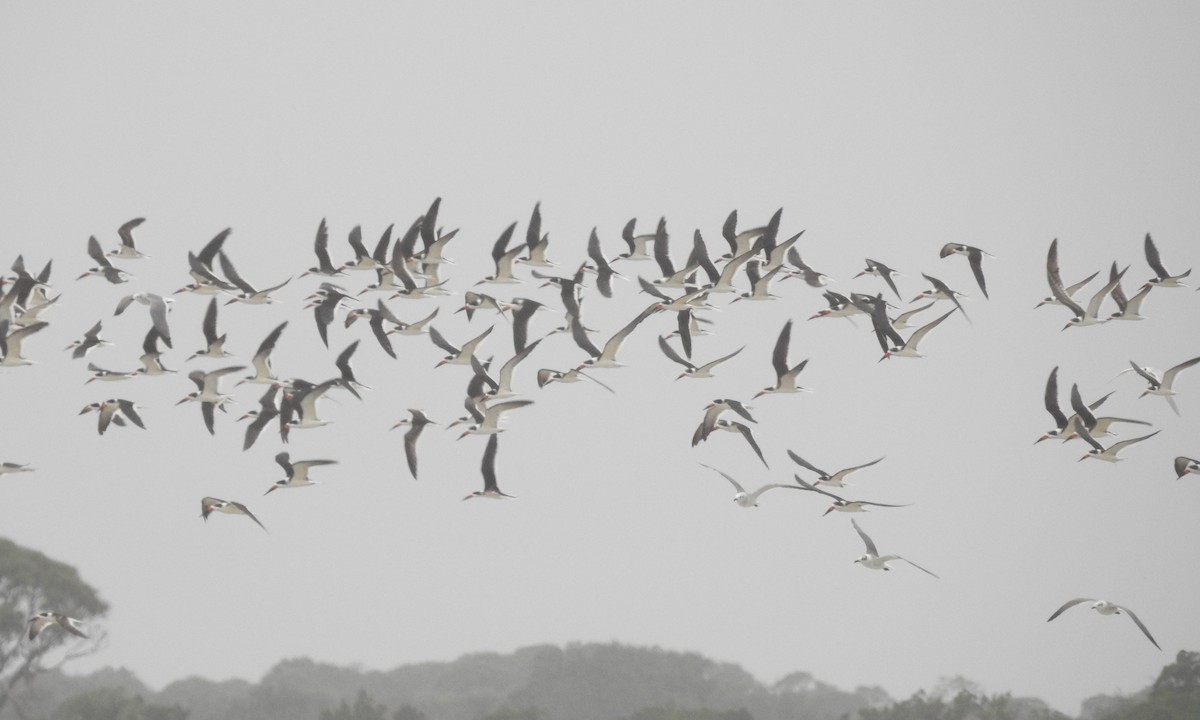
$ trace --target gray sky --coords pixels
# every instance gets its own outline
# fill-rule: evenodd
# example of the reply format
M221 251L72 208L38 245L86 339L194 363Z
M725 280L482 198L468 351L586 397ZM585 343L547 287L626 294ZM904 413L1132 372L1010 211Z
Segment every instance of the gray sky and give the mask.
M112 605L104 651L72 667L126 666L155 686L190 675L256 678L281 658L298 656L375 668L545 642L617 641L693 651L740 664L767 682L798 669L843 687L879 683L898 698L959 673L996 692L1037 695L1072 713L1086 695L1143 688L1179 650L1200 648L1194 610L1197 479L1174 480L1172 457L1199 454L1200 377L1180 376L1180 418L1130 374L1111 380L1131 360L1163 369L1200 353L1190 339L1200 297L1189 289L1152 291L1145 322L1060 331L1070 313L1032 306L1046 294L1045 249L1057 236L1065 281L1130 263L1127 292L1149 277L1141 240L1150 231L1174 273L1199 264L1196 7L1189 4L766 4L730 6L535 3L416 9L384 3L266 9L216 2L195 6L7 5L0 13L0 198L5 266L20 252L34 270L52 258L60 305L25 349L39 365L0 372L7 416L0 460L34 463L38 473L3 478L3 534L77 567ZM772 303L739 303L713 314L717 330L695 344L698 360L748 347L710 380L682 380L654 343L674 319L654 316L627 341L621 370L596 371L618 394L587 384L536 389L532 371L584 360L568 336L552 336L518 370L517 388L536 404L513 414L500 443L497 473L512 502L459 502L479 485L484 440L431 426L421 440L422 480L409 478L394 422L418 406L443 423L461 414L464 368L432 368L442 354L426 338L395 338L399 361L385 356L362 325L333 328L325 351L301 301L318 283L294 278L275 306L221 308L229 349L246 363L271 326L290 319L273 363L280 375L322 380L345 345L362 337L354 367L371 390L362 403L343 393L323 408L334 426L293 433L292 459L335 458L315 487L261 495L281 475L271 434L246 453L232 412L209 437L194 406L172 407L192 387L184 376L84 385L89 373L60 349L99 319L115 345L88 356L103 367L133 369L148 322L141 310L112 318L115 302L129 291L169 292L189 282L185 254L231 226L226 249L250 283L269 285L310 268L316 223L327 216L335 261L351 258L345 234L358 223L370 245L390 222L403 229L439 195L444 225L462 230L450 246L452 300L391 303L398 315L413 321L441 303L440 331L455 342L483 331L494 317L449 315L462 291L489 272L491 242L540 201L553 257L569 272L595 225L608 255L623 251L619 229L632 216L648 231L665 215L678 262L697 227L715 251L730 209L750 227L783 206L783 238L804 228L803 258L837 279L836 291L885 289L876 278L851 279L869 255L898 269L905 302L924 288L923 271L967 293L971 324L954 316L925 340L926 360L878 360L868 323L805 319L825 305L818 292L789 280ZM750 485L790 481L789 449L830 470L886 456L845 494L913 506L859 516L877 544L938 572L940 581L904 565L885 575L852 565L863 549L847 518L812 494L771 492L754 511L734 506L728 483L696 462L714 465ZM1084 448L1031 443L1052 424L1042 405L1044 381L1059 364L1062 406L1073 381L1091 398L1115 389L1106 412L1150 421L1163 432L1115 465L1077 461ZM687 439L712 397L746 398L773 381L769 349L786 319L793 318L792 359L812 358L800 381L816 393L762 398L753 403L769 471L731 434L692 449ZM86 278L88 235L114 247L117 226L136 215L148 218L135 237L152 259L117 262L137 278L121 288ZM222 366L185 357L204 344L199 327L207 298L182 295L171 314L174 368ZM584 315L602 343L649 301L621 282L616 299L588 298ZM1165 650L1158 653L1128 620L1074 610L1048 626L1044 619L1064 601L1083 594L1133 606ZM83 404L115 395L138 401L149 429L116 429L99 438ZM991 302L981 298L963 258L936 257L951 240L986 248ZM200 522L197 501L207 494L246 502L271 532L229 516ZM557 304L557 291L528 282L484 290ZM512 344L502 320L484 351L506 361ZM254 409L261 387L238 389L240 409ZM533 325L536 338L561 320L545 314ZM657 277L652 263L617 269Z

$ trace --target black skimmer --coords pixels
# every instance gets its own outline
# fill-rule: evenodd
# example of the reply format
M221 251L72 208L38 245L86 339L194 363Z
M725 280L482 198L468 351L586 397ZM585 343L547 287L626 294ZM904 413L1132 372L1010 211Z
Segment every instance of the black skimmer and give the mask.
M141 225L145 220L145 218L134 218L121 225L118 229L118 234L122 243L117 249L108 251L107 255L111 257L117 257L125 259L137 259L151 257L137 250L132 234L132 231Z
M495 391L490 396L495 399L501 399L511 397L516 394L512 389L513 374L517 365L529 356L543 339L539 339L516 354L502 365L497 379Z
M835 487L845 487L844 479L853 472L872 466L882 461L883 457L867 463L843 469L831 474L819 469L802 458L789 449L787 453L793 461L818 475L818 479L813 485L824 484Z
M261 527L266 532L265 527L251 511L243 504L238 502L225 500L209 496L202 498L202 518L206 521L211 513L216 512L235 515L243 515L248 517Z
M901 275L897 271L878 261L866 258L866 268L853 277L857 278L866 275L875 275L884 279L887 284L893 291L898 299L901 299L899 293L893 278Z
M716 278L711 280L705 289L711 293L741 293L740 289L734 285L739 270L751 260L758 251L757 245L743 253L729 259Z
M369 253L363 243L361 226L357 225L349 232L348 241L355 254L355 259L342 266L347 269L362 271L378 269L387 265L385 258L387 250L391 245L391 234L394 226L389 225L386 229L377 245L374 253Z
M499 490L496 478L495 463L498 445L498 436L494 434L489 438L482 460L481 469L484 481L484 490L473 492L463 498L463 501L478 497L493 499L510 498L515 497L506 494Z
M334 378L318 384L307 383L293 380L292 387L285 390L284 399L280 404L281 433L286 441L287 433L282 429L304 429L324 426L333 421L321 420L317 414L317 403L330 388L341 384L341 378Z
M340 353L335 361L335 365L340 373L340 384L357 398L362 399L357 390L358 388L371 389L370 387L357 381L350 363L350 361L359 344L359 340L355 340Z
M896 560L902 560L916 568L936 578L940 577L912 561L895 554L880 555L875 545L871 539L858 525L856 521L852 518L850 522L864 543L866 552L854 561L869 569L886 571L891 569L887 563Z
M1131 619L1156 648L1162 650L1146 627L1134 612L1128 608L1105 600L1096 600L1089 598L1075 598L1065 603L1048 618L1047 622L1052 621L1069 608L1082 603L1092 603L1091 609L1102 615L1112 615L1126 613Z
M84 357L93 349L100 346L110 346L114 343L101 339L99 336L102 326L102 321L98 321L94 326L85 333L83 339L74 341L63 350L73 350L72 359L79 359Z
M245 383L274 385L280 382L273 372L270 358L283 331L289 323L285 321L273 329L261 343L252 359L252 365L256 374L240 379L237 385Z
M1198 460L1184 456L1179 456L1174 459L1174 468L1177 474L1177 480L1183 477L1187 474L1200 474L1200 460Z
M87 369L94 374L84 383L87 384L96 380L107 381L107 382L127 380L143 372L141 368L131 371L114 371L99 367L93 363L88 363Z
M1081 424L1076 426L1076 434L1094 448L1085 455L1081 457L1080 461L1090 458L1115 463L1125 459L1118 455L1124 449L1134 444L1150 438L1162 431L1156 431L1145 436L1130 439L1114 443L1106 448L1093 438L1085 426Z
M1069 297L1073 299L1075 294L1097 276L1099 271L1093 273L1081 281L1064 288L1065 294ZM1063 305L1056 296L1051 295L1042 299L1033 309L1036 309L1045 305Z
M708 378L713 377L712 370L718 365L734 357L744 350L744 346L731 353L701 365L696 365L680 356L669 344L665 336L659 336L658 341L660 349L669 359L684 367L685 371L677 375L676 380L686 377L701 378Z
M704 416L701 422L693 433L691 444L694 448L700 441L705 441L714 429L721 414L727 410L731 410L750 422L758 423L750 414L747 406L737 400L722 398L718 398L704 407Z
M922 277L928 281L933 287L929 290L924 291L917 295L911 302L916 302L922 299L929 299L933 300L948 299L952 301L955 305L963 314L969 320L965 310L959 302L958 297L967 297L965 294L955 291L948 287L944 282L937 278L922 273Z
M244 438L243 451L248 450L256 441L262 430L275 418L279 416L280 412L276 403L276 397L281 386L273 383L264 393L259 401L260 407L257 411L252 410L242 416L239 421L248 418L255 418L248 424Z
M756 227L738 232L736 228L738 220L737 209L731 211L722 227L722 235L729 245L731 251L722 258L734 258L752 249L763 235L774 235L778 230L778 226L781 219L782 207L772 215L767 225Z
M212 371L195 370L189 373L188 377L197 387L197 391L190 393L176 403L177 405L190 401L195 401L201 404L203 419L210 434L215 434L214 423L214 410L232 400L231 396L221 393L219 389L220 379L226 375L245 369L245 366L229 366Z
M313 459L291 462L289 453L285 451L277 454L274 459L283 469L287 477L275 482L264 494L280 489L310 486L317 483L309 478L309 473L312 468L326 465L337 464L337 460L319 459Z
M939 258L945 258L955 254L960 254L966 256L978 285L985 297L989 299L982 267L983 257L996 257L979 248L963 244L947 243L940 249Z
M119 302L114 312L114 317L122 314L132 302L136 301L148 307L153 327L168 348L173 348L167 318L169 308L168 304L174 300L152 293L143 293L139 292L122 298Z
M277 285L260 290L251 285L242 278L227 255L222 251L218 255L222 270L229 282L241 290L241 294L229 299L225 304L231 304L237 302L253 305L275 303L274 299L270 297L271 293L284 287L291 281L290 277Z
M789 365L788 358L792 321L788 320L783 327L778 337L772 353L772 364L777 378L774 386L764 388L756 394L755 398L768 394L808 392L806 388L796 385L796 380L801 371L807 366L808 358L793 366Z
M1076 426L1082 419L1085 423L1089 417L1095 423L1095 417L1090 411L1096 409L1105 402L1112 393L1107 394L1089 405L1084 405L1086 418L1082 418L1078 412L1069 417L1064 414L1058 403L1058 387L1057 380L1058 366L1055 366L1048 377L1044 394L1044 406L1051 415L1056 424L1055 428L1046 432L1035 441L1034 445L1044 440L1055 438L1065 441L1071 438L1076 432ZM1072 401L1073 407L1079 394L1077 385L1073 385L1072 394ZM1079 404L1083 405L1080 397Z
M521 244L509 250L507 247L517 224L514 222L503 231L493 246L492 257L495 267L495 273L478 281L474 285L489 283L500 283L504 284L521 282L513 274L513 263L524 248Z
M0 463L0 475L20 473L23 472L32 472L36 470L28 464L21 464L10 462Z
M794 246L788 249L787 256L788 261L795 270L787 270L786 278L799 277L809 286L815 288L825 287L833 278L816 270L802 260L801 256Z
M849 316L862 313L862 309L854 303L849 298L842 294L827 290L822 293L829 307L819 311L807 319L810 320L825 317L831 318L844 317L849 318Z
M476 311L485 309L497 311L503 317L507 320L505 313L505 305L501 303L493 297L489 295L472 291L467 291L464 296L464 303L454 314L465 311L469 322L473 319L473 316Z
M1142 367L1131 361L1130 365L1134 371L1149 383L1149 387L1144 391L1140 397L1148 395L1156 395L1165 397L1175 414L1180 414L1173 396L1177 394L1173 389L1173 384L1178 374L1200 362L1200 355L1174 366L1163 372L1161 378L1154 369Z
M616 359L617 353L626 337L643 321L652 314L661 310L660 304L655 303L648 306L606 342L602 350L596 347L587 336L582 324L577 316L573 318L572 327L572 335L579 347L590 354L589 358L579 365L576 369L616 368L622 366Z
M109 283L118 284L127 282L133 276L125 271L113 266L107 258L95 236L90 236L88 243L88 255L97 263L97 267L90 268L76 279L81 279L91 276L104 277Z
M344 324L348 328L360 317L367 317L369 326L378 343L385 352L394 359L398 358L388 336L394 329L406 325L384 304L383 300L378 300L376 309L366 308L354 309L347 313ZM384 330L384 322L391 324L391 328Z
M1182 280L1190 275L1191 269L1177 275L1171 275L1162 264L1158 250L1149 233L1146 233L1144 241L1144 249L1147 262L1157 275L1146 282L1145 287L1156 285L1160 287L1186 287Z
M900 313L893 319L891 319L891 325L894 329L899 330L912 329L916 327L909 322L914 316L932 307L934 303L930 302L917 308Z
M63 614L55 612L43 611L28 619L28 640L33 641L46 627L56 626L69 633L85 639L89 637L80 629L81 621Z
M543 388L547 385L554 382L569 383L573 383L578 382L580 378L585 378L599 385L615 395L615 391L609 386L578 369L571 369L565 372L556 370L543 368L538 370L536 375L539 388Z
M343 300L357 300L342 289L330 283L324 282L321 286L321 298L310 305L314 310L314 316L319 335L324 345L328 348L328 327L333 321L336 310Z
M892 340L898 343L889 350L886 350L880 361L893 357L921 358L926 356L918 352L919 344L929 332L940 324L953 313L959 310L955 308L913 332L903 344L899 344L899 335L890 336ZM881 338L881 345L884 340Z
M131 401L124 399L110 399L105 401L95 402L86 406L80 411L79 415L94 411L98 412L98 434L103 435L110 424L114 424L118 426L125 426L125 418L141 429L145 429L145 425L137 412L137 406Z
M1126 296L1120 284L1120 277L1123 273L1118 273L1116 261L1111 265L1110 280L1115 278L1117 282L1112 289L1110 295L1118 307L1117 311L1112 313L1105 321L1117 320L1136 321L1145 319L1141 312L1141 306L1147 296L1154 286L1149 284L1143 286L1131 299Z
M905 507L909 505L886 504L868 501L856 500L848 500L817 487L805 481L797 475L794 475L795 482L803 489L819 493L830 497L834 501L825 512L823 516L835 511L842 512L867 512L867 506L878 507Z
M557 265L546 257L549 243L549 235L541 233L541 225L540 202L535 204L526 232L525 246L527 250L527 255L517 259L517 262L536 267L553 267Z
M1072 326L1085 326L1097 324L1104 322L1098 315L1101 304L1119 282L1125 271L1111 276L1109 281L1091 299L1086 309L1076 302L1072 298L1066 291L1062 284L1057 251L1057 239L1053 239L1047 257L1047 278L1052 294L1060 304L1071 310L1074 316L1063 328L1064 330Z
M225 241L231 233L231 228L226 228L213 237L198 253L188 252L189 273L195 282L178 290L176 294L187 291L203 294L215 295L236 290L235 286L215 274L214 265Z
M448 353L445 357L438 362L435 368L447 364L470 365L471 359L481 343L494 330L494 324L479 335L469 340L459 347L448 342L435 327L430 326L429 335L433 343Z
M633 261L648 261L654 259L650 253L651 247L657 237L661 234L666 235L666 220L663 216L659 221L657 228L654 234L633 235L636 222L636 218L632 218L627 222L622 231L622 238L629 248L628 252L619 254L609 262L615 262L621 259L627 259Z
M312 274L328 277L345 276L344 266L334 267L331 261L328 250L328 233L326 219L322 218L318 228L314 244L314 250L318 260L318 265L302 273L301 277Z
M506 310L511 310L513 314L512 321L514 352L521 353L528 345L528 327L531 320L538 311L544 309L545 305L537 301L526 298L515 298L508 303L501 304L501 314Z
M219 359L233 356L223 348L228 334L217 334L217 302L215 296L210 301L203 320L202 327L206 342L206 347L195 352L188 358L189 361L198 357L203 357L213 359Z
M39 321L13 331L9 332L9 319L0 319L0 353L3 357L0 361L0 366L5 367L24 366L34 364L34 362L23 357L21 353L24 340L48 326L47 321Z
M499 426L504 413L533 404L533 400L508 400L482 408L483 418L471 425L460 435L459 439L471 434L486 435L493 435L505 430Z
M612 269L609 261L602 255L596 228L593 226L588 242L587 253L592 262L597 276L596 287L605 298L612 298L612 291L611 280L613 276L623 278L624 276Z
M748 492L733 478L724 472L703 463L697 463L713 471L718 473L732 484L735 489L734 502L741 507L749 508L758 506L758 498L767 491L778 488L791 489L801 489L795 486L783 484L773 483L763 485L753 492Z
M716 430L721 430L738 433L743 437L766 467L770 468L761 449L753 436L751 429L743 423L722 418L718 418L713 424L706 435Z
M416 444L425 426L429 424L437 424L436 422L428 418L423 411L416 409L409 409L412 418L399 420L391 429L403 426L410 427L404 436L404 446L408 468L415 481L418 477L418 460L416 450Z
M1112 393L1106 394L1090 406L1083 403L1077 384L1073 384L1070 397L1071 406L1075 413L1067 422L1067 426L1060 430L1060 437L1064 442L1080 436L1079 429L1081 425L1092 438L1105 437L1113 435L1110 431L1111 426L1117 422L1137 424L1149 426L1149 422L1125 418L1109 417L1096 417L1092 411L1093 407L1097 407L1107 399Z
M732 302L743 300L762 301L774 299L780 297L769 292L770 283L779 272L783 270L783 266L777 266L764 273L760 274L761 263L757 260L752 260L745 265L746 274L751 283L751 291L740 293Z

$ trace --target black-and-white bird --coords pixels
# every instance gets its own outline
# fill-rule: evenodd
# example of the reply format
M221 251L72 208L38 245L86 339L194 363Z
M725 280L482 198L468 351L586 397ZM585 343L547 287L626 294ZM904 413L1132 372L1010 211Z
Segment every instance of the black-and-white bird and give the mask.
M481 498L498 499L515 497L502 492L498 487L495 466L498 444L498 436L494 434L489 437L481 465L481 470L484 482L484 487L482 491L475 491L464 497L463 501L475 498Z
M132 231L141 225L146 219L141 217L132 219L121 225L118 229L118 234L121 241L121 245L117 249L108 251L107 256L116 257L127 259L137 259L151 257L137 250L132 234Z
M425 426L438 423L428 418L423 411L416 409L408 409L411 417L398 421L391 429L405 426L409 428L404 437L404 445L407 464L414 480L418 479L418 461L416 444Z
M94 411L98 413L98 434L103 435L111 423L119 426L125 426L125 418L141 429L145 429L145 425L137 411L138 407L131 400L121 399L109 399L104 401L95 402L85 406L78 415L82 415Z
M819 493L833 499L833 503L826 510L823 516L835 511L842 512L866 512L868 506L875 507L905 507L909 505L886 504L869 501L857 500L847 500L837 495L817 487L805 481L797 475L794 475L795 482L803 489Z
M947 243L940 249L939 258L945 258L955 254L961 254L967 257L973 274L980 289L986 298L989 297L983 272L982 263L984 257L996 257L979 248L963 244Z
M275 460L283 469L287 477L276 482L263 494L267 494L278 489L302 487L313 485L317 482L310 479L309 473L312 468L326 465L337 464L337 460L321 459L312 459L292 462L287 451L276 454Z
M234 515L243 515L250 518L266 532L265 527L253 513L243 504L238 502L225 500L215 497L207 496L202 499L202 518L206 521L211 513L215 512Z
M865 269L853 277L857 278L866 275L875 275L884 279L887 284L893 291L899 300L900 296L894 280L894 276L900 276L901 274L895 270L880 262L867 258L865 261L866 265Z
M853 472L872 466L882 461L883 457L870 462L837 471L831 474L819 469L789 449L787 453L793 461L818 475L818 480L812 485L824 484L835 487L845 487L844 479Z
M792 321L788 320L783 327L778 337L772 353L772 363L776 376L776 381L775 385L762 389L754 396L755 398L768 394L794 393L808 390L796 384L797 377L807 365L808 358L794 366L790 365L788 359Z
M98 265L89 269L76 279L81 279L91 276L102 277L112 284L119 284L127 282L133 276L125 271L113 266L106 256L95 236L90 236L88 242L88 254Z
M887 563L895 560L901 560L926 573L936 578L940 577L906 558L894 554L880 555L873 541L859 526L852 517L851 523L857 533L864 543L866 552L853 562L860 564L864 567L877 570L891 570Z
M317 231L314 244L314 251L318 260L318 265L302 273L301 277L313 274L328 277L345 276L344 266L335 267L332 263L328 250L328 232L326 219L322 218Z
M51 626L57 626L66 632L87 639L88 635L81 630L81 621L61 613L46 611L42 611L28 619L28 640L32 641L47 628Z
M233 356L224 349L227 334L217 334L217 301L214 296L210 301L203 320L202 328L206 343L206 347L196 351L187 360L191 360L198 357L214 359L219 359Z
M1160 378L1154 369L1140 366L1130 360L1131 368L1150 384L1140 397L1148 395L1156 395L1164 397L1176 415L1181 414L1173 398L1176 394L1173 385L1179 373L1200 363L1200 355L1174 366L1163 372Z
M87 331L82 339L74 341L63 350L73 350L72 355L72 359L79 359L85 357L92 349L102 346L110 346L114 344L99 337L102 327L102 321L99 321Z
M1145 286L1174 287L1186 287L1182 280L1190 275L1191 269L1177 275L1172 275L1167 271L1162 262L1157 248L1149 233L1146 233L1144 241L1144 249L1147 262L1157 275L1146 282Z
M135 301L148 307L153 327L168 348L173 348L167 317L169 309L169 303L174 300L152 293L139 292L124 297L119 301L113 316L119 316L126 310L131 303Z
M676 376L676 380L686 377L701 378L708 378L713 377L712 370L720 364L734 357L744 350L744 346L733 352L701 365L696 365L680 356L670 345L665 336L659 336L658 341L660 349L669 359L684 367L685 371Z

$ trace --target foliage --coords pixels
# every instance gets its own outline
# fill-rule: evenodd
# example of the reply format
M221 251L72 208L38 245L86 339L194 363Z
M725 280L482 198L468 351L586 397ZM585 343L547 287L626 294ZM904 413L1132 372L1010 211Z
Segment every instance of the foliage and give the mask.
M0 537L0 710L8 703L17 684L23 681L28 682L43 670L43 661L50 651L60 646L67 646L69 650L59 663L93 652L99 647L103 634L95 627L88 627L89 642L54 627L45 629L32 643L26 637L29 617L43 611L59 612L85 622L107 612L107 606L94 590L80 578L75 568L50 558L39 552L24 548L9 540Z
M376 703L365 691L360 689L352 707L344 699L335 710L323 710L320 714L320 720L387 720L387 707Z
M1067 716L1052 710L1039 701L1013 699L1010 694L989 696L972 692L978 687L955 678L950 685L958 690L950 697L944 683L940 693L930 695L921 690L908 699L883 708L872 708L860 710L858 716L859 720L1067 720Z
M1174 662L1164 667L1145 699L1140 702L1123 703L1113 712L1104 716L1104 720L1176 720L1200 717L1200 652L1179 651Z
M187 720L188 711L178 706L170 706L147 703L140 695L131 696L116 688L103 688L77 695L59 705L52 716L52 720Z
M623 720L755 720L746 709L721 711L706 709L657 708L645 708Z

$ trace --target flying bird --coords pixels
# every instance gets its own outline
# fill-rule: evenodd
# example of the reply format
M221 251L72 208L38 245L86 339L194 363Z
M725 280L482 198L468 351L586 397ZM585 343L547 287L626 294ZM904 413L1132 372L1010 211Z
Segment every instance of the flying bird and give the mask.
M309 486L317 483L309 478L309 472L312 468L326 465L337 464L337 460L315 459L291 462L289 453L285 451L277 454L274 459L283 469L287 477L276 482L263 494L267 494L278 489Z
M411 418L398 421L391 429L403 426L410 427L404 436L404 446L408 467L414 479L418 479L418 460L416 452L416 444L425 426L429 424L437 424L436 422L428 418L423 411L416 409L410 409Z
M1139 375L1149 383L1149 387L1144 391L1140 397L1148 395L1156 395L1165 397L1168 403L1176 415L1180 414L1173 397L1177 394L1173 389L1173 384L1178 374L1200 362L1200 355L1174 366L1163 372L1161 377L1152 369L1139 366L1130 360L1131 368Z
M498 445L498 436L493 434L488 440L481 464L481 470L484 481L484 489L480 491L475 491L464 497L463 501L475 498L481 498L498 499L515 497L502 492L498 487L495 469L495 463Z
M1075 598L1065 603L1048 618L1047 622L1052 621L1069 608L1082 603L1092 603L1091 609L1102 615L1112 615L1126 613L1131 619L1156 648L1162 650L1149 631L1136 614L1126 607L1103 600L1094 600L1090 598Z
M772 489L778 488L791 489L801 489L792 485L774 483L766 484L760 487L752 493L748 493L736 480L726 473L703 463L697 463L713 471L718 473L732 484L735 489L734 502L739 506L748 508L758 506L758 498L764 493Z
M955 254L961 254L966 256L977 283L984 296L988 299L988 294L982 267L983 257L996 257L979 248L963 244L947 243L942 248L939 254L939 258L945 258Z
M57 626L64 631L82 638L89 638L80 628L81 621L58 612L43 611L28 619L28 640L33 641L46 627Z
M866 553L858 557L854 562L860 564L864 567L877 570L891 570L887 563L895 560L902 560L916 568L936 578L940 577L912 561L895 554L880 555L875 545L871 539L859 526L852 517L851 524L865 544Z
M822 516L834 511L845 512L867 512L867 506L878 507L907 507L907 505L886 504L860 500L847 500L842 497L821 489L805 481L797 475L794 475L795 482L803 489L819 493L831 498L833 502Z
M216 512L235 515L243 515L248 517L261 527L266 532L265 527L251 511L243 504L238 502L225 500L209 496L202 498L202 518L206 521L211 513Z
M853 472L872 466L882 461L883 457L867 463L843 469L831 474L819 469L790 450L786 452L793 461L818 475L818 480L812 485L824 484L835 487L845 487L844 479Z
M761 390L754 396L756 398L766 394L772 394L804 392L808 389L796 385L796 379L806 366L808 358L794 366L790 365L788 359L792 321L788 320L784 325L778 337L772 353L772 363L776 376L776 384Z
M1144 243L1144 249L1147 262L1157 275L1146 282L1145 287L1156 285L1160 287L1186 287L1182 280L1190 275L1191 269L1177 275L1171 275L1163 265L1157 248L1149 233L1146 233Z

